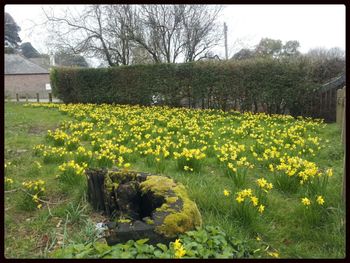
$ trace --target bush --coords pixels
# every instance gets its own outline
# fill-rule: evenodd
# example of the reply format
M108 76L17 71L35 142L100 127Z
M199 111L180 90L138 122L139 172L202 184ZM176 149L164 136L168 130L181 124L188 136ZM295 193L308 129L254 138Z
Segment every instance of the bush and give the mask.
M50 75L53 94L66 103L106 103L150 105L155 104L174 106L185 105L191 107L214 108L225 110L238 107L242 110L257 110L258 105L265 107L268 113L283 113L287 108L299 114L306 107L304 97L316 87L308 77L307 63L300 59L282 59L260 58L241 61L212 61L177 64L136 65L94 69L90 68L53 68Z

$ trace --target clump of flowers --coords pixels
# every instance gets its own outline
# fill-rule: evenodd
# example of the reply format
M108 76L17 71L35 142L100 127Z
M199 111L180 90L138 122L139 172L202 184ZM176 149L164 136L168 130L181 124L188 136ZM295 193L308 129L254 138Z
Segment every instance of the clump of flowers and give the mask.
M5 182L4 186L5 190L9 190L12 189L14 182L15 181L11 178L9 178L5 176Z
M24 197L23 206L29 209L36 207L39 209L42 207L42 201L39 200L44 196L45 192L45 181L44 181L40 179L39 180L33 181L26 181L22 183L22 187L23 186L25 191L27 192Z
M108 167L108 168L112 167L114 162L117 157L108 147L107 149L103 150L100 152L95 152L97 155L97 163L99 167Z
M256 189L258 198L262 202L266 204L267 202L267 193L273 188L273 184L269 182L264 178L260 178L256 180L257 189L256 187Z
M75 137L71 137L71 138L66 140L64 144L65 144L66 149L69 151L76 150L79 146L79 142L80 142L79 138Z
M80 163L91 163L93 155L92 151L90 150L88 150L82 146L79 146L77 149L76 153L75 151L75 157L74 155L75 162Z
M301 203L307 208L311 206L312 204L316 204L320 206L323 206L325 202L324 197L322 195L318 195L318 197L317 195L315 199L312 203L311 200L309 198L305 197L301 198Z
M326 202L324 196L320 195L316 195L312 197L301 197L300 201L303 207L303 215L306 221L311 224L315 224L319 223L322 219L323 215L324 217L325 208L324 206Z
M235 217L237 217L241 218L243 222L247 223L251 222L254 217L258 214L262 214L263 213L265 209L265 205L261 203L261 200L256 196L251 188L247 188L249 189L244 189L235 193L235 201L232 205L232 213L233 213ZM228 197L232 194L226 189L225 188L223 192L224 196Z
M59 166L59 170L61 173L57 176L60 181L66 183L73 184L78 183L85 179L84 176L85 169L87 168L87 164L85 163L79 164L74 162L76 161L72 160L71 161L64 163L63 164Z
M178 160L177 161L178 167L180 170L184 170L197 172L200 170L201 166L201 160L205 158L207 156L206 155L203 151L207 150L205 145L202 149L191 149L183 148L181 152L180 153L176 152L172 153L174 154L174 159ZM185 169L187 166L186 170Z
M305 160L299 157L291 157L287 156L280 159L280 164L276 166L275 179L275 183L278 188L284 191L294 192L298 189L300 185L306 184L313 180L313 179L322 175L315 163Z
M63 161L67 155L68 154L67 150L63 147L57 147L47 146L40 144L33 147L34 153L37 156L42 156L43 158L43 162L46 163L58 163Z
M46 136L49 141L53 141L55 146L63 146L65 142L69 137L69 135L62 131L63 130L57 129L53 132L50 130L48 130L47 136Z

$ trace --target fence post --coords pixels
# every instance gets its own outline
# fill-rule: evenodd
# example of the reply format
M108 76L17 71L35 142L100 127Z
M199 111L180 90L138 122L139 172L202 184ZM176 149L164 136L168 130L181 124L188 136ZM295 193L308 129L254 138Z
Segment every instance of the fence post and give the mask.
M52 102L52 93L49 93L49 102Z
M337 95L336 116L336 122L341 128L342 123L343 107L344 93L343 89L338 89L337 91Z
M19 102L19 96L17 92L16 95L16 101Z
M344 149L343 170L343 183L342 196L345 203L346 199L346 162L345 164L346 156L346 87L344 87L343 90L343 102L344 100L343 106L342 125L342 132L341 137Z
M26 102L28 102L28 95L26 93Z
M39 102L39 93L36 93L37 102Z

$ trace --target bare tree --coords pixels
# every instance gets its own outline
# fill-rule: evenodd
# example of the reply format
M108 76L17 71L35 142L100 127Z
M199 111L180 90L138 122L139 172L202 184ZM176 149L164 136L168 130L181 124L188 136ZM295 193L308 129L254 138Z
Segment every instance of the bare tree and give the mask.
M214 46L218 44L221 38L221 33L216 22L219 12L223 9L219 6L185 5L142 5L136 12L137 21L134 27L130 28L133 40L139 45L144 48L149 52L156 63L165 62L172 63L176 62L181 58L186 62L197 60Z
M186 7L186 11L182 13L183 15L182 19L184 27L184 35L185 59L186 62L193 61L198 59L202 56L206 57L205 53L209 51L213 47L217 45L222 39L222 29L220 29L218 24L216 24L216 20L222 8L221 6L199 5L191 5Z
M107 19L108 17L107 26L105 29L107 35L110 40L109 49L117 55L117 59L121 64L125 65L129 65L131 61L132 52L133 44L130 38L128 27L129 24L132 23L133 17L133 13L131 5L109 5L104 7L105 12Z
M174 63L182 50L181 35L182 28L181 19L181 14L183 7L180 5L141 5L140 7L135 9L134 13L136 18L133 24L130 24L129 31L132 38L138 46L144 48L153 58L154 62L158 63L163 62Z
M216 30L216 20L221 7L215 6L187 5L90 5L79 12L68 7L61 16L56 16L52 10L44 10L51 33L51 44L59 49L69 49L76 54L83 54L87 56L101 58L111 66L122 64L126 65L139 60L141 54L146 60L145 51L155 63L174 63L180 61L191 61L198 60L204 54L217 44L222 31Z
M129 11L128 6L121 5L113 6L90 5L80 12L67 8L62 16L55 16L53 10L47 11L44 10L48 23L51 27L52 44L61 49L69 49L76 54L82 53L88 56L95 57L99 57L107 61L110 66L122 64L126 65L129 64L129 57L130 53L129 46L129 40L126 31L125 22Z

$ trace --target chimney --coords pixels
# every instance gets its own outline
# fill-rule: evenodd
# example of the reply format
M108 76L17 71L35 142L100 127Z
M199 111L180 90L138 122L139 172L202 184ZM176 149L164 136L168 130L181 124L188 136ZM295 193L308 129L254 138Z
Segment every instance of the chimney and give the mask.
M53 53L51 53L50 58L50 67L56 66L55 65L55 57Z

